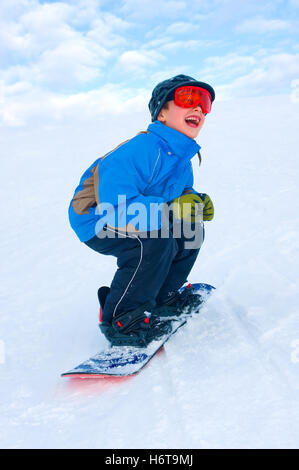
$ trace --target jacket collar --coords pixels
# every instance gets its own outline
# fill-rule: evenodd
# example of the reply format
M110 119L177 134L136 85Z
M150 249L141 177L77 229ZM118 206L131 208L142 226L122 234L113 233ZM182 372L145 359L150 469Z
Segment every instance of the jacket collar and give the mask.
M152 132L162 138L168 145L172 149L173 154L190 159L199 151L201 147L197 143L196 141L186 136L180 132L174 129L169 127L157 120L148 126L148 131Z

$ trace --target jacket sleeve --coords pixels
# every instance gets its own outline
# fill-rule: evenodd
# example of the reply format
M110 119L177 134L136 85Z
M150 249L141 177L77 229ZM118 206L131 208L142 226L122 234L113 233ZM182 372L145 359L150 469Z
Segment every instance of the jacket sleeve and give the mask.
M154 150L146 147L146 145L142 145L143 139L134 142L134 139L116 150L102 160L99 166L98 174L99 172L98 191L99 203L98 207L100 216L104 215L111 226L124 228L129 224L133 225L137 230L143 231L158 230L161 226L161 213L164 201L163 197L151 196L145 196L143 192L150 178L154 159L150 152Z

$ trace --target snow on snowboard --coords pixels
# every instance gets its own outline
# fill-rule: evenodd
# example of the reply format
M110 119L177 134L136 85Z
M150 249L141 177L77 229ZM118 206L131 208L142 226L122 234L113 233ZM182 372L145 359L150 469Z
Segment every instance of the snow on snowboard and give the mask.
M148 346L144 348L129 346L110 346L68 372L61 374L62 377L93 378L98 377L100 378L109 376L117 377L133 375L139 372L158 352L176 331L187 322L188 318L192 317L192 313L172 320L172 331L156 341L152 341ZM208 284L198 283L192 285L195 292L203 297L202 307L208 297L215 288ZM185 289L186 287L181 288Z

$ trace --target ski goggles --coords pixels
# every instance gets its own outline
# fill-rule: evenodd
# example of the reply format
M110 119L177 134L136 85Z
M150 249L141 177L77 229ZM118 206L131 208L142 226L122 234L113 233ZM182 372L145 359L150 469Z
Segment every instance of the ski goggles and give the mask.
M212 105L212 98L210 93L206 89L196 86L181 86L175 90L174 102L178 106L185 108L192 108L200 105L201 108L204 114L210 113Z

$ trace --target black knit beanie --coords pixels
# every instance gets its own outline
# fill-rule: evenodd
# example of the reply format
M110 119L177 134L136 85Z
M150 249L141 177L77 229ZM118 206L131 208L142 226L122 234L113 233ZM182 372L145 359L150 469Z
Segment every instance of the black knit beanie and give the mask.
M185 75L181 74L161 82L154 88L151 98L148 105L151 115L152 121L156 120L165 102L169 101L174 99L174 93L177 88L183 86L197 86L206 89L211 95L213 103L215 96L215 92L213 88L209 85L203 82L198 81L192 77Z

